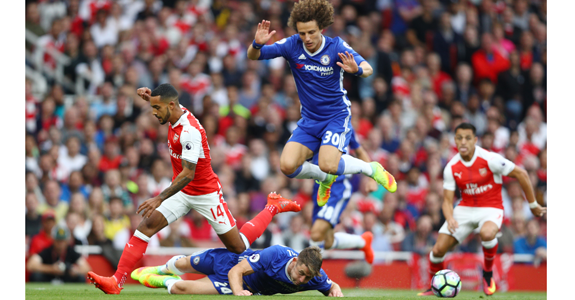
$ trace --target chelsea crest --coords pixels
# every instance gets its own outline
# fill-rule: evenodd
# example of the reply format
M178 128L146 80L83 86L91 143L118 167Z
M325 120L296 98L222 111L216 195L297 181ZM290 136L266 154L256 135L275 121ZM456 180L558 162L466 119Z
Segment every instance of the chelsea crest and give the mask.
M329 55L326 54L322 56L320 60L322 64L327 66L328 65L330 64L330 59Z

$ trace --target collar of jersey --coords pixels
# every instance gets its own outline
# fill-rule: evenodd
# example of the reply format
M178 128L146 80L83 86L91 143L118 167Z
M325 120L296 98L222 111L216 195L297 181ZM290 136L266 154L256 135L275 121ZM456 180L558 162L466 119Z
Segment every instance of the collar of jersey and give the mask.
M177 122L171 125L173 129L174 128L177 127L181 122L182 118L189 112L186 110L184 110L184 112L180 117Z
M285 269L285 273L288 279L289 280L290 280L293 285L293 282L291 278L288 273L288 268L290 264L293 260L295 258L291 258L287 263Z
M482 150L483 149L476 145L475 144L475 149L474 154L471 160L469 161L468 162L463 160L463 158L461 158L461 162L462 162L464 166L468 167L472 166L476 159L478 155L478 152Z
M316 55L322 51L325 45L325 38L322 34L322 42L320 48L314 53L309 52L305 46L305 43L302 42L302 46L305 51L308 55L312 57Z

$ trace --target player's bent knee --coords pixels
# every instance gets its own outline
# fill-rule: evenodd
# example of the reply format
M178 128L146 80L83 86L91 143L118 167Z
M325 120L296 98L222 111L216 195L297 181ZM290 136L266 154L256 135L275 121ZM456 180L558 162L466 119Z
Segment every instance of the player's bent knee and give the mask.
M298 166L295 166L295 164L284 163L280 162L280 168L283 174L286 175L290 175L294 173L297 170Z
M432 249L433 256L437 258L440 258L444 256L447 252L448 250L446 246L445 248L445 245L438 244L436 243Z
M314 230L312 227L312 231L310 233L310 237L312 241L316 242L320 242L325 240L325 232L324 232L320 230Z
M336 174L338 169L338 163L324 162L320 162L319 165L320 168L323 172L331 174Z

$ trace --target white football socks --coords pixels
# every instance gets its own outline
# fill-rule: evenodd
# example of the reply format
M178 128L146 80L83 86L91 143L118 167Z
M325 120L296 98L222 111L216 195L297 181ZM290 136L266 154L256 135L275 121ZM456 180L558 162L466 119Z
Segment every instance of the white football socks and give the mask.
M498 243L498 239L496 238L490 241L482 241L482 246L486 249L491 249L497 245Z
M175 264L178 259L187 257L184 255L178 255L173 257L165 264L166 265L160 266L160 271L165 274L169 274L182 275L185 273L176 268Z
M172 294L171 289L174 284L179 281L183 281L180 279L179 279L173 278L175 279L170 279L166 280L165 285L166 283L167 290L169 294Z
M372 176L373 172L370 163L364 161L349 155L345 154L341 156L341 158L344 162L345 166L343 173L344 174L357 174L362 173L368 176Z
M365 240L359 235L355 235L342 232L336 232L334 235L334 242L331 249L362 249L365 245Z
M295 178L302 179L315 179L320 181L324 181L326 179L327 173L323 172L319 167L319 166L312 164L306 161L302 164L302 168L299 174L295 176Z
M433 252L430 252L430 261L435 264L440 263L444 261L445 256L438 258L433 255Z

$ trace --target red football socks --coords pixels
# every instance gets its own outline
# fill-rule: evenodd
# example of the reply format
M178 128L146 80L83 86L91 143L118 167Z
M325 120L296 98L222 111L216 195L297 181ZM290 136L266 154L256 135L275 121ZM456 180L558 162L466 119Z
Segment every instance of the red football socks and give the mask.
M140 237L132 236L128 243L126 244L119 262L117 271L114 276L120 288L122 287L127 277L129 272L131 272L136 264L143 256L148 246L148 242L141 239Z
M268 226L272 219L277 213L277 208L272 205L268 205L255 217L243 225L240 231L248 240L250 245L258 238L260 237Z
M483 246L484 260L484 270L487 272L491 272L493 267L494 259L498 248L498 244L496 244L493 248L487 249Z
M429 262L429 279L431 282L431 278L439 271L444 269L444 262L434 263L430 261Z

